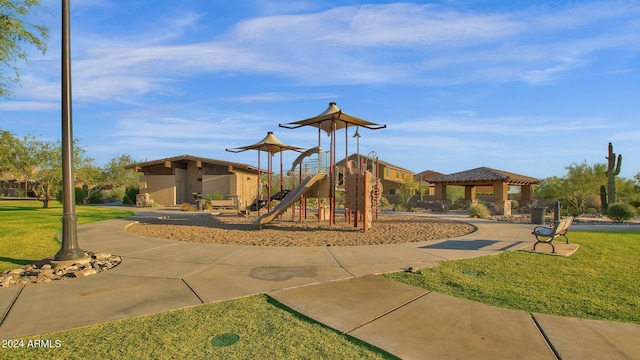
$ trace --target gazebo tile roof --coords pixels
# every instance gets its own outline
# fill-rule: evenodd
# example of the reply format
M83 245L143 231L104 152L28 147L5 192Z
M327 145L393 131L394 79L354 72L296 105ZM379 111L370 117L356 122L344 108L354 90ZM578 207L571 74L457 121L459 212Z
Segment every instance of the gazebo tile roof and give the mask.
M500 181L513 185L526 185L539 184L543 180L535 178L513 173L486 167L480 167L474 169L428 179L429 183L440 184L465 184L482 183Z

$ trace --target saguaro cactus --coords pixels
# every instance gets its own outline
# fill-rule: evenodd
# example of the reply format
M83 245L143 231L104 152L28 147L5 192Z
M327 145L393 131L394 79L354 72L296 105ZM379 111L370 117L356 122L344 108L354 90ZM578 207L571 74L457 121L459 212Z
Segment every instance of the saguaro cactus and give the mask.
M606 186L605 185L601 185L600 190L600 196L602 207L605 211L606 210L608 209L607 194Z
M608 157L605 158L608 159L608 164L607 168L606 175L608 179L607 185L608 193L608 203L611 204L616 202L615 176L616 176L620 173L622 157L619 154L616 161L616 155L613 151L612 143L609 143L608 148Z

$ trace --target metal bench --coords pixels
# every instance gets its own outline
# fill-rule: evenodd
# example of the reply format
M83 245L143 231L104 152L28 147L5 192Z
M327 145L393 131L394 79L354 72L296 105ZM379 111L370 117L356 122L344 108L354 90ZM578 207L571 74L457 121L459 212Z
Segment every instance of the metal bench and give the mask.
M235 201L232 199L228 199L226 200L212 200L210 201L212 208L218 208L231 209L235 208Z
M554 226L550 227L544 226L538 226L534 228L532 233L536 238L536 242L533 247L534 252L538 243L546 243L552 246L552 252L555 253L555 247L552 242L556 237L563 236L566 240L567 245L569 240L566 234L574 219L573 217L570 217L557 222Z

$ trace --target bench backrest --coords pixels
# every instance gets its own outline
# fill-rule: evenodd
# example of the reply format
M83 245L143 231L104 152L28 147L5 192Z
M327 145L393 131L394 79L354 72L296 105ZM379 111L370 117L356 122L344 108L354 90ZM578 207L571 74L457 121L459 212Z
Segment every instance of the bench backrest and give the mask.
M573 217L569 217L560 221L556 227L555 232L556 234L560 234L567 231L570 226L571 225L574 218Z
M226 200L211 200L211 205L214 206L230 206L234 205L234 201L233 199L230 199Z

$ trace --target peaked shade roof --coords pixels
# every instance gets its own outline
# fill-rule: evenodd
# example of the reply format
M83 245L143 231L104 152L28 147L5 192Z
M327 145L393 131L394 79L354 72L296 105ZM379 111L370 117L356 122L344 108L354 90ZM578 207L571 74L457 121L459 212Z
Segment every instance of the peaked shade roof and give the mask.
M540 184L543 180L535 178L486 167L480 167L474 169L437 177L426 180L431 183L438 184L472 185L480 183L488 183L497 181L501 181L511 185L529 185Z
M335 102L331 102L326 110L320 114L314 117L285 124L279 124L280 127L291 129L294 129L305 126L312 126L317 127L323 130L329 135L331 132L332 120L335 120L335 124L336 130L344 128L350 125L361 126L365 128L374 130L386 128L386 125L381 125L346 114L339 108Z
M278 140L272 132L268 132L266 137L256 143L252 145L245 146L235 149L226 149L226 151L233 152L237 153L249 150L258 150L267 152L273 155L273 154L287 150L292 150L300 152L302 148L285 144Z

